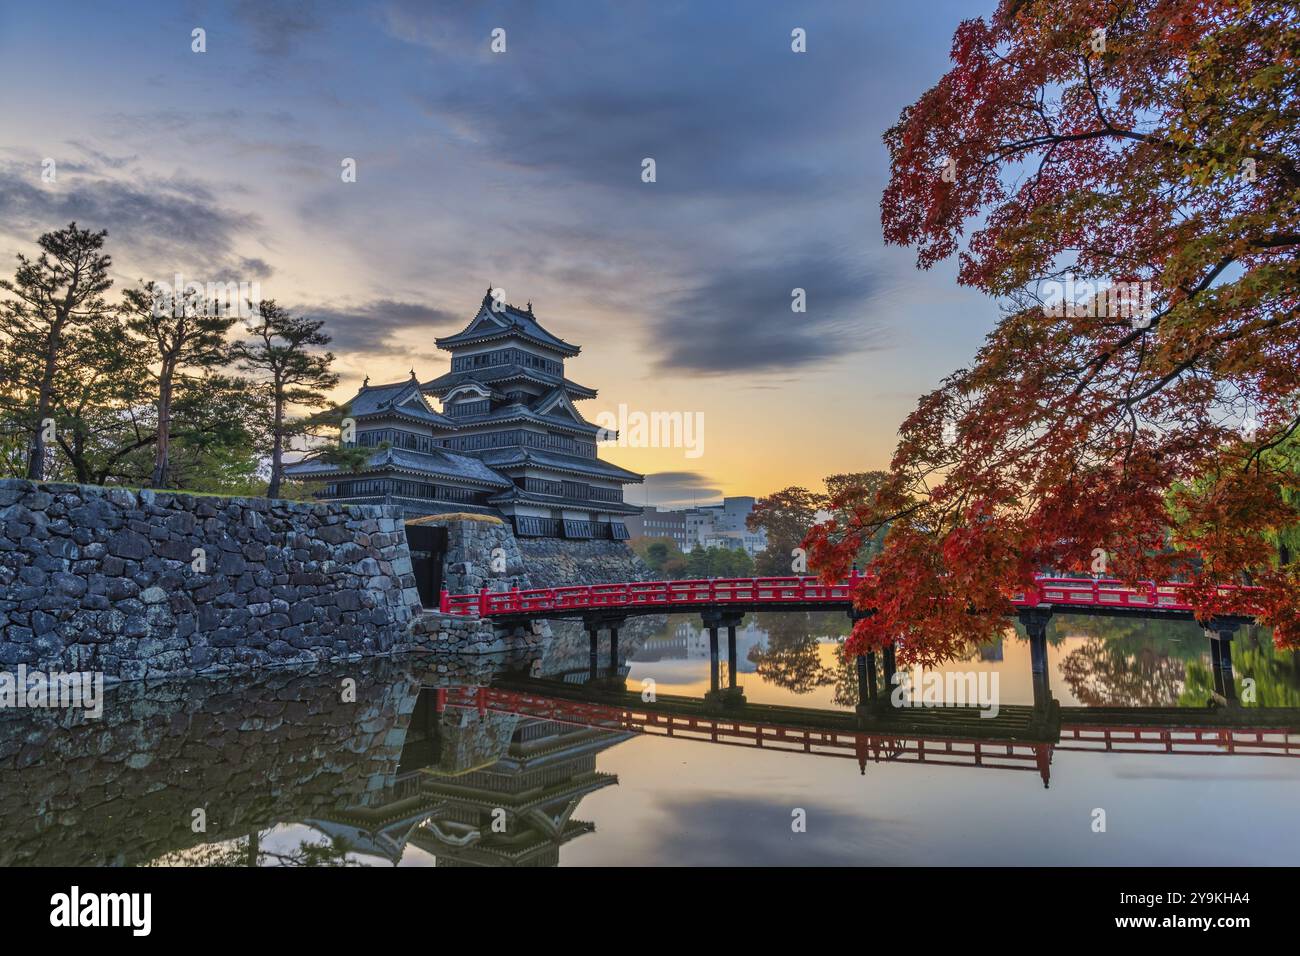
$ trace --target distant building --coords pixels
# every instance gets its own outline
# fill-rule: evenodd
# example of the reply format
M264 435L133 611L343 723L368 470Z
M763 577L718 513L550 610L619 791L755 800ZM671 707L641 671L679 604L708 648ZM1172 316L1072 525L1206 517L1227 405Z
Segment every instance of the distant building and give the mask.
M684 512L686 527L687 537L693 547L699 545L706 535L713 533L715 524L714 513L708 509L693 508Z
M697 547L715 547L746 551L751 557L766 549L767 541L765 532L749 532L746 522L757 501L753 496L725 497L722 504L679 510L666 510L653 507L644 508L640 516L630 516L627 520L628 531L634 536L670 538L687 554Z
M767 539L765 534L743 531L728 531L726 532L716 532L702 536L700 546L707 548L719 548L735 550L744 550L751 558L767 549Z
M625 520L629 534L633 537L664 538L670 539L684 552L689 552L694 543L688 533L685 512L664 510L653 507L645 507L640 514L627 516Z
M320 499L361 503L395 502L411 516L463 511L500 515L510 521L519 536L626 539L630 536L624 520L641 509L623 502L623 485L642 482L642 476L598 459L596 441L600 427L584 420L574 403L596 397L597 391L565 378L564 360L579 354L580 348L555 337L537 322L530 303L524 310L495 299L489 290L472 321L460 332L434 341L452 355L450 372L420 385L413 370L409 381L377 386L366 384L347 406L356 434L345 445L377 448L357 473L312 457L286 467L288 476L321 484ZM430 405L430 396L441 401L440 411Z

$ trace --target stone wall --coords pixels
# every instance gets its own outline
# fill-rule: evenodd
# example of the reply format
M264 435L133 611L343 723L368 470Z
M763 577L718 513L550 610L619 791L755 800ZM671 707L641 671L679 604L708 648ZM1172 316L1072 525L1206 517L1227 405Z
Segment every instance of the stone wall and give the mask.
M474 644L501 651L488 624L422 612L398 508L191 495L179 493L5 480L0 481L0 670L23 664L46 671L97 671L121 679L227 671Z
M340 811L380 807L392 801L411 714L415 707L424 674L380 659L323 672L279 670L243 677L131 682L107 690L102 719L89 719L74 711L47 709L0 712L0 833L0 865L135 865L208 844L212 851L188 858L190 863L238 863L236 848L219 844L287 822L339 817ZM204 812L204 829L195 832L195 810ZM344 678L352 682L349 698L340 693Z
M525 652L548 643L553 631L545 621L509 628L421 609L399 507L188 495L184 493L0 480L0 670L22 665L45 671L97 671L112 679L179 676L428 650L445 653ZM449 530L445 584L454 593L648 579L648 568L620 542L516 539L509 525L495 518L437 517ZM630 620L623 638L631 641L662 623L657 618ZM558 629L580 644L578 623L554 622Z
M440 524L448 529L448 545L444 573L444 587L453 594L475 593L482 588L497 592L516 586L522 589L645 580L653 578L649 568L622 542L569 540L548 538L516 538L508 523L492 517L441 515L420 519L421 524ZM587 666L588 639L580 620L537 620L529 626L508 630L498 626L491 640L477 633L454 649L470 653L545 650L543 665L547 673ZM663 628L663 615L630 618L619 633L624 658L630 657L645 638Z
M523 538L517 542L534 588L649 580L653 574L640 558L623 542L597 540L579 541L545 538Z
M444 567L444 588L453 594L475 593L485 587L491 591L504 591L515 585L523 588L541 586L533 583L518 542L509 526L501 519L489 516L439 516L419 519L420 524L444 526L448 532L448 546Z
M650 580L654 575L641 559L625 543L612 541L576 541L541 538L524 538L518 542L535 588ZM549 621L550 635L542 665L544 673L554 675L587 669L589 657L589 638L581 621L570 619ZM662 629L667 619L663 615L629 617L620 629L620 655L625 661L633 656L648 637ZM602 634L600 657L603 667L607 657L608 634Z

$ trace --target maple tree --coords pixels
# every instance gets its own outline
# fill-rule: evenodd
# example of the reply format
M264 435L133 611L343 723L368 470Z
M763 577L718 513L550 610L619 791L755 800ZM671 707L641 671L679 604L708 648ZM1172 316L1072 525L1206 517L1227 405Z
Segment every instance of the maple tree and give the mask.
M855 600L878 613L858 624L845 649L849 655L899 638L901 659L928 664L956 656L1004 628L1010 588L1025 584L1037 570L1088 571L1099 550L1108 554L1107 572L1130 582L1178 577L1195 582L1195 603L1202 620L1226 610L1217 585L1248 582L1262 587L1258 612L1281 646L1300 644L1296 562L1278 536L1296 522L1294 457L1280 454L1300 423L1300 327L1297 315L1300 236L1299 11L1281 0L1003 0L992 18L963 21L952 40L952 68L885 133L892 171L881 205L885 240L915 248L921 269L957 254L959 282L998 298L1006 307L973 362L924 397L903 424L889 474L870 500L832 502L836 517L814 529L805 542L825 578L845 573L862 540L889 523L888 536Z

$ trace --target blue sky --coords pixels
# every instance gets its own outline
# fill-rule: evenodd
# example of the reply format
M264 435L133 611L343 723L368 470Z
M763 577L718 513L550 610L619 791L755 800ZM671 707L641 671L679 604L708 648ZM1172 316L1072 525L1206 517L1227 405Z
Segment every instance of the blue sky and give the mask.
M819 482L826 473L885 466L897 426L919 395L969 359L997 315L996 304L955 285L951 262L921 274L908 251L883 247L878 207L888 165L880 134L945 70L952 32L963 18L989 15L992 3L577 3L237 2L11 4L0 7L0 73L5 133L0 139L0 270L39 233L67 222L107 229L119 287L143 278L233 278L260 282L262 295L328 321L347 398L366 373L376 381L440 374L448 363L432 342L466 323L490 282L519 304L531 299L543 324L584 348L570 374L602 394L582 407L588 418L624 403L635 409L699 411L707 417L705 454L689 460L670 449L611 449L606 457L653 477L635 499L669 504ZM807 53L792 53L789 34L797 26L807 32ZM807 289L808 313L789 310L794 287ZM643 158L655 159L657 182L641 182ZM191 52L193 29L206 31L206 53ZM356 160L357 182L342 182L341 162ZM496 28L505 29L506 53L488 47ZM56 182L40 179L46 158L55 160Z

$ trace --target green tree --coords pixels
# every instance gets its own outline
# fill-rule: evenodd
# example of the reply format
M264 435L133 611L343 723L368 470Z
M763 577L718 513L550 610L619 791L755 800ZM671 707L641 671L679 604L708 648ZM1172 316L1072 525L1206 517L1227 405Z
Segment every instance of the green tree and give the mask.
M756 563L758 574L765 576L781 576L792 574L792 553L801 547L803 539L815 522L818 511L825 506L825 497L798 486L791 486L758 500L746 522L751 531L764 531L767 537L767 546Z
M14 420L21 422L29 438L26 474L31 481L44 478L47 459L46 425L60 400L58 384L78 350L87 327L109 311L102 294L113 284L108 274L112 259L102 251L107 233L78 229L75 220L66 228L43 234L37 241L42 253L33 260L20 253L14 280L0 280L0 288L10 295L0 305L0 375L10 386L1 396L17 403L8 409Z
M271 300L264 300L257 306L260 323L253 331L251 340L237 343L232 352L241 369L258 377L257 388L263 400L263 433L266 444L262 450L270 456L270 476L266 494L273 498L279 496L283 479L283 456L287 445L296 437L317 434L318 425L310 416L295 418L290 414L293 407L319 409L328 405L324 391L337 386L339 376L330 370L334 358L333 353L317 351L332 340L322 329L324 322L294 316Z
M187 376L179 382L173 405L173 447L169 456L168 468L173 487L202 492L256 496L265 491L265 480L262 476L259 449L266 446L266 436L260 431L263 418L261 398L242 377L211 372L201 377Z
M819 637L809 613L781 613L761 616L759 623L767 633L764 645L752 647L747 656L762 679L797 694L804 694L818 687L825 686L833 682L834 674L822 664Z
M200 292L176 290L170 295L163 294L152 282L141 282L140 287L125 291L122 313L125 326L137 346L148 355L157 369L155 374L156 432L154 464L150 482L153 487L167 487L172 427L172 409L177 382L188 374L225 365L231 359L225 336L237 318L223 314L220 307L204 301Z
M60 424L55 436L61 456L53 456L46 466L46 476L89 484L104 484L114 478L132 484L140 483L139 468L134 464L141 451L154 445L157 436L155 410L149 403L149 372L146 355L136 348L115 316L103 314L86 323L70 341L66 361L61 363L55 378L53 410Z

